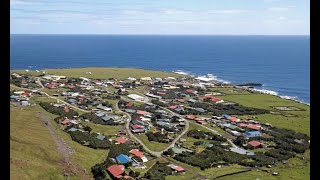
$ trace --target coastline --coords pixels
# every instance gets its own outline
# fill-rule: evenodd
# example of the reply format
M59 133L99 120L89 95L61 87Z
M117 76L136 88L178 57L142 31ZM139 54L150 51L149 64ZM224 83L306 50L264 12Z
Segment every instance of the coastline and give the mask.
M34 72L39 71L39 72L51 70L58 70L77 69L93 69L91 68L101 69L105 68L130 69L141 70L152 71L156 72L157 71L167 73L173 73L186 76L190 76L195 78L199 78L199 77L208 79L233 86L240 89L242 88L251 90L263 94L267 94L275 96L280 98L289 100L304 104L305 105L310 106L310 103L305 102L301 100L296 99L296 97L292 97L287 95L279 95L278 92L266 89L247 88L246 86L238 86L229 81L224 80L219 78L215 75L214 74L200 75L190 72L181 70L170 71L158 70L144 68L134 67L107 67L101 66L99 67L88 67L78 68L70 67L62 68L42 69L38 70L29 68L21 69L10 69L10 71L24 71L28 70L30 72Z
M212 74L202 75L197 75L193 73L184 71L182 70L178 70L174 71L171 71L175 73L184 75L194 77L203 77L210 78L215 81L233 86L236 88L241 89L248 89L253 91L258 92L262 94L267 94L278 97L282 99L285 99L300 103L305 105L310 106L310 103L305 102L301 100L295 99L300 97L293 97L286 95L279 95L278 92L266 89L246 88L248 87L244 86L238 86L234 84L233 84L229 81L224 80L219 78L216 76Z

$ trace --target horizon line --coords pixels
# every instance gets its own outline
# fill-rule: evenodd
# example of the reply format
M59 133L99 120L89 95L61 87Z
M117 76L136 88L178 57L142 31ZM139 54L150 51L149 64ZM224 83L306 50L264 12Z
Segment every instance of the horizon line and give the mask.
M56 33L55 34L51 33L37 33L39 34L33 33L10 33L10 35L115 35L134 36L310 36L310 34L99 34L87 34L89 33L83 34L74 34L68 33L64 34Z

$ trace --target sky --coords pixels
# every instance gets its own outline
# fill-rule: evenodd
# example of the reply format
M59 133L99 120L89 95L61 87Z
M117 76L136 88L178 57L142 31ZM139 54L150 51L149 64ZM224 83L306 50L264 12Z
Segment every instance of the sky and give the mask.
M310 4L309 0L10 0L10 28L11 34L173 34L186 35L190 34L197 35L310 35Z

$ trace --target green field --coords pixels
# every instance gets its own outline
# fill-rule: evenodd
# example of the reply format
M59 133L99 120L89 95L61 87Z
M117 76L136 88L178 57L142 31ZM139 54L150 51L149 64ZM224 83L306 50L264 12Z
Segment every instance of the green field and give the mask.
M292 129L292 130L310 135L310 106L297 102L291 100L283 99L275 96L264 94L253 94L249 95L227 95L222 98L226 101L230 101L238 103L244 106L251 107L266 109L271 111L279 113L283 115L271 114L255 115L255 119L261 122L265 123L269 123L277 127ZM274 109L273 106L292 106L297 107L305 111L282 111ZM292 117L282 116L287 114L295 115ZM249 117L247 116L241 116L244 117ZM253 116L248 116L251 117Z
M62 69L49 69L41 70L40 72L32 71L27 73L33 75L41 75L43 70L49 74L65 76L70 77L79 77L94 78L98 79L115 78L113 77L120 78L125 78L132 77L136 78L147 77L158 77L162 78L170 76L173 77L179 77L183 76L175 73L167 72L156 71L152 70L147 70L135 68L111 68L107 67L105 68L90 67L86 68L82 68ZM14 70L10 72L13 72L26 74L27 72L23 70ZM91 74L85 73L87 72L91 72Z
M118 131L126 129L122 126L114 126L104 125L89 123L83 122L81 123L85 126L88 126L92 128L92 132L102 133L102 134L106 135L111 136L118 134Z
M136 137L140 139L150 150L155 151L160 151L166 148L169 144L152 141L149 141L147 136L144 134L140 134L142 135L136 135Z

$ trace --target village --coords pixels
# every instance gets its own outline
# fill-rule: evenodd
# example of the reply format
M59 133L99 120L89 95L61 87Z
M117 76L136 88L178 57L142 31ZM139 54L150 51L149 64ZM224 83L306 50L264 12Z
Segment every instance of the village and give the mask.
M77 78L44 74L37 76L22 74L12 73L10 78L12 86L17 90L11 91L10 100L18 106L33 106L38 103L45 111L59 116L54 120L65 133L69 134L72 140L82 145L95 149L109 149L108 158L102 163L92 167L91 171L96 179L105 178L106 174L113 179L155 179L169 175L180 176L188 171L187 165L198 167L202 170L213 168L221 168L235 163L250 169L268 168L287 163L289 159L303 154L309 147L310 139L307 135L290 130L276 127L269 123L258 122L254 117L259 114L269 114L269 110L244 106L234 102L228 101L223 98L224 93L221 88L234 88L247 93L256 93L245 87L238 87L202 77L173 77L159 78L145 77L137 78L129 77L122 79L115 77L107 79L92 79L84 77ZM97 124L112 129L117 129L116 133L106 134L96 131L92 127ZM166 163L147 164L151 159L163 158ZM269 174L282 176L278 172L265 170ZM143 177L139 176L142 171L146 171ZM244 114L249 118L240 118ZM49 99L52 101L46 101L42 99Z

